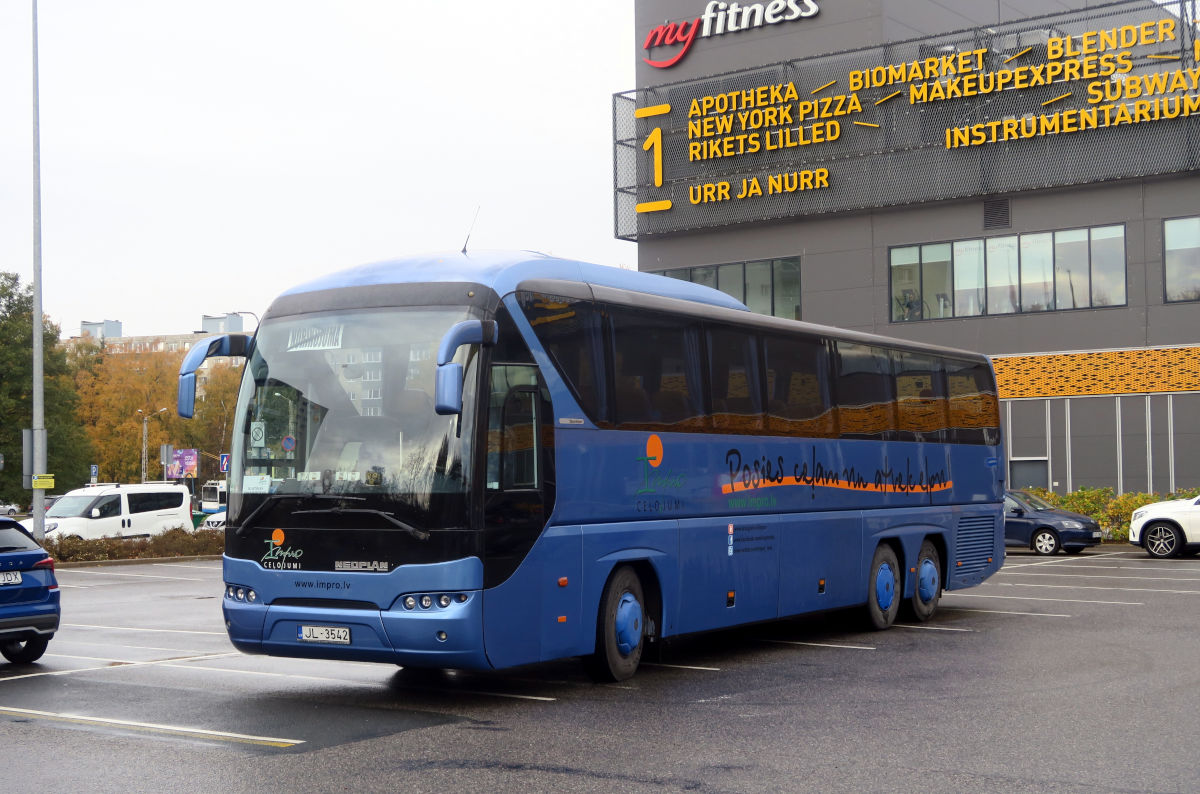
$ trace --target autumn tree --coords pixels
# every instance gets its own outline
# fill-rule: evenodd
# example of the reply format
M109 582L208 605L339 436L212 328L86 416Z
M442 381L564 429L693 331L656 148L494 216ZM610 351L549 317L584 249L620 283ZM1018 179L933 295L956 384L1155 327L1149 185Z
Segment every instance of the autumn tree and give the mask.
M0 272L0 454L4 454L5 464L0 474L0 500L28 504L32 493L22 487L22 450L21 429L32 427L32 387L33 299L31 287L22 287L17 273ZM65 350L59 343L60 329L44 318L40 326L43 337L43 401L47 443L47 472L56 475L55 490L62 491L81 485L87 481L89 463L92 453L89 440L75 415L78 401Z
M178 373L183 353L98 351L91 356L79 355L75 375L81 399L80 416L93 442L102 481L135 482L140 480L143 424L146 430L147 479L161 479L164 474L159 455L160 445L169 444L177 449L194 448L202 453L198 479L218 477L217 456L227 449L241 367L212 363L200 372L195 418L188 421L176 415Z

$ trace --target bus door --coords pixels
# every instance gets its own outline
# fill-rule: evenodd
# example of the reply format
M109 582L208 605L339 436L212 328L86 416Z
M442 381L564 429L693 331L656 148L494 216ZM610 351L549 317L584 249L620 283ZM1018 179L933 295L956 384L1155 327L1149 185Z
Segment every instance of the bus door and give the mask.
M563 575L570 581L581 582L578 532L566 533L560 538L549 538L539 546L540 558L529 557L542 532L552 505L553 456L547 451L553 437L550 404L534 365L499 363L491 366L487 428L483 526L485 631L485 645L490 662L499 667L547 658L543 634L547 633L545 613L564 614L562 605L542 603L550 599L578 599L578 587L568 592L556 584ZM542 575L543 561L564 560L549 573ZM578 604L570 612L572 629L577 625ZM552 591L546 582L551 573L554 584ZM555 543L576 549L558 549Z
M699 631L776 618L779 614L779 562L782 522L775 516L738 515L729 517L716 517L678 520L680 587L678 603L678 634Z

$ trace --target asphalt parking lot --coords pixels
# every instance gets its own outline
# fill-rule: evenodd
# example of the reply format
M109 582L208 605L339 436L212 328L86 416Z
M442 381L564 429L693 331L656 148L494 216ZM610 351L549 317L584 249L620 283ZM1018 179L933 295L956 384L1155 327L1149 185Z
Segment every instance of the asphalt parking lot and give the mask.
M622 685L593 685L575 660L489 674L408 671L382 665L250 657L232 650L222 628L219 560L60 569L64 624L39 665L0 665L0 739L9 781L52 779L65 791L250 791L275 790L500 791L1198 791L1200 715L1194 672L1200 644L1200 560L1153 561L1133 547L1107 545L1074 557L1010 553L1003 570L982 587L946 594L933 622L866 632L856 613L839 613L681 639Z

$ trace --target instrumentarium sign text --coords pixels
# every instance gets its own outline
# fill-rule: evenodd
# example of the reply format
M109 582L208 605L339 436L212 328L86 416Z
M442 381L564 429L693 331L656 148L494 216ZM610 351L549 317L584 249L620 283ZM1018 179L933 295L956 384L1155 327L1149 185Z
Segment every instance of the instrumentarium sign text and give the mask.
M668 22L657 26L648 32L643 47L647 52L661 48L671 51L671 56L659 60L647 57L643 60L652 67L663 69L673 67L687 55L698 37L703 39L813 17L820 11L815 0L771 0L765 3L742 3L711 0L700 17L692 21Z
M687 108L687 162L729 161L729 171L738 167L737 159L787 149L797 154L789 163L821 161L821 146L842 139L848 124L873 132L882 126L874 120L875 109L892 101L906 101L915 107L1038 88L1062 92L1032 106L1021 116L945 128L941 144L948 150L1200 115L1200 68L1183 66L1181 55L1151 51L1178 40L1178 19L1160 20L1048 39L1044 63L1021 63L1034 48L1029 47L988 69L988 49L978 49L849 71L841 93L836 79L814 89L790 82L694 97ZM692 205L752 200L789 193L836 188L836 164L827 167L793 168L687 184L689 201ZM664 184L662 127L655 126L641 146L651 156L653 187L643 186L642 195L649 197ZM637 213L669 211L674 203L667 197L637 203ZM635 109L635 118L648 119L672 113L672 105L662 104ZM1144 63L1163 63L1159 72L1132 74L1136 58ZM1194 44L1193 61L1200 63L1200 39Z

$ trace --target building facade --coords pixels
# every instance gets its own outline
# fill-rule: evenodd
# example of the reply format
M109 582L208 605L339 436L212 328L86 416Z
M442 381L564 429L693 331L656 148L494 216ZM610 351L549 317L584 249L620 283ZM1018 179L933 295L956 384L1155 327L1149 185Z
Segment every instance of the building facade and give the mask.
M981 0L776 0L762 3L639 0L635 23L638 89L614 96L615 233L638 244L639 269L713 285L743 300L754 311L987 353L993 360L1003 401L1010 484L1064 491L1086 486L1164 492L1200 485L1200 77L1196 3Z

